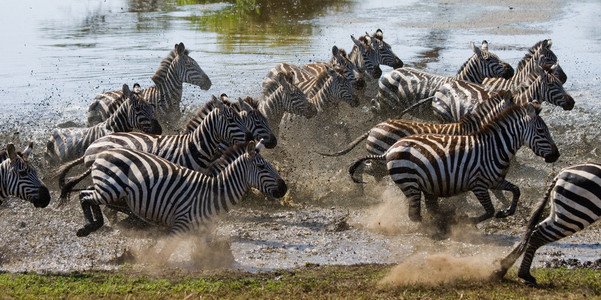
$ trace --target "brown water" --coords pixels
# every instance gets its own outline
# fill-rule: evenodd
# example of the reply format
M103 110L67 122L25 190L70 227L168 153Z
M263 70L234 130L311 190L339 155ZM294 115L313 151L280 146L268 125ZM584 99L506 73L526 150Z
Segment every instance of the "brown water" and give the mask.
M346 169L352 160L364 154L360 148L339 159L321 157L313 151L329 151L337 145L341 146L376 123L361 107L354 110L343 106L340 113L326 118L338 120L337 125L324 128L315 120L298 122L303 130L287 129L280 146L265 156L274 160L293 189L293 207L256 199L242 204L216 222L216 235L231 242L232 265L227 255L223 257L224 264L251 270L295 267L307 263L396 263L416 256L443 253L460 257L485 253L497 258L507 251L520 234L531 205L539 199L548 175L574 163L591 160L599 162L599 102L596 91L601 81L601 29L598 24L601 4L595 1L530 1L512 1L502 5L492 1L371 1L302 1L297 6L283 5L278 1L263 1L257 6L220 2L197 4L193 1L156 1L151 6L142 1L61 2L33 1L3 3L1 12L0 101L4 112L0 117L0 136L4 143L12 142L24 147L29 140L36 141L35 160L42 174L48 175L50 168L42 159L42 151L51 131L63 122L84 123L87 106L97 93L118 88L124 83L151 86L150 77L175 43L183 42L214 84L208 92L191 85L184 85L183 104L190 113L215 94L227 93L231 97L258 95L263 77L270 68L281 62L300 64L329 60L332 45L351 50L350 34L357 36L382 28L385 39L406 65L439 74L453 75L471 54L468 42L488 40L492 51L515 67L530 46L543 39L552 38L554 51L568 77L565 87L576 101L576 108L568 113L545 104L543 115L562 154L557 164L545 164L528 149L521 149L508 178L523 190L517 215L506 220L493 220L472 228L462 228L448 240L433 241L426 230L407 220L406 206L397 188L387 182L366 184L363 191L349 180ZM112 224L85 238L75 238L75 232L83 222L81 211L75 199L66 208L38 210L18 199L8 199L0 208L0 269L11 271L66 271L90 268L113 269L126 249L134 252L149 246L151 234L127 230ZM580 234L540 250L539 267L552 258L576 258L584 262L599 258L599 228L597 224ZM478 214L482 210L472 197L462 197L446 203L466 203L456 207L459 214ZM173 266L192 268L187 252L183 250L182 258L172 257ZM383 66L384 74L392 69Z

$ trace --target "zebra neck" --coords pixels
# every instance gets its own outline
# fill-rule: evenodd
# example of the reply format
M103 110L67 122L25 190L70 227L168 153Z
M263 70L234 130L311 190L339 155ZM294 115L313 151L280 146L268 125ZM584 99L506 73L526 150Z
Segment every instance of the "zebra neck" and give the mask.
M496 122L488 126L488 128L482 136L482 141L479 142L489 149L484 152L484 156L493 161L501 163L506 166L509 165L510 161L517 151L523 144L524 139L523 136L524 131L522 128L524 125L522 120L515 120L512 122L509 120L497 120Z
M114 132L128 132L132 130L133 126L131 124L134 122L130 122L129 117L127 112L128 110L128 105L124 102L108 119L101 123L94 126L97 127L103 127L108 130Z
M215 177L208 177L205 186L200 188L201 190L195 194L199 195L197 206L200 210L204 212L207 217L213 216L222 211L228 211L234 205L240 202L244 193L249 189L248 180L246 177L246 165L239 159L233 162L223 171Z
M540 75L536 80L529 85L527 89L521 91L516 95L514 97L514 102L517 104L521 104L533 101L533 100L537 100L542 102L543 100L541 96L542 92L540 89L542 83L540 82L541 78Z
M183 83L177 74L176 74L173 66L170 66L166 74L162 76L155 80L156 87L155 87L158 94L158 100L166 101L170 104L175 102L179 102L181 99L183 87Z
M217 123L217 115L211 112L195 130L190 136L190 141L189 146L197 151L199 155L194 155L195 158L200 160L204 159L207 160L212 157L219 144L218 136L221 135L217 132L221 126ZM202 166L205 168L208 166Z
M284 88L279 84L277 89L264 95L264 99L259 104L258 111L266 117L270 126L279 124L284 114L285 109L283 104L286 96L290 96L284 92Z
M316 77L309 86L311 89L306 92L307 97L309 102L313 104L319 113L324 110L323 109L330 101L333 95L331 88L332 88L333 76L327 75L327 78L321 80L317 80L321 77Z
M348 54L348 58L350 61L352 63L358 68L360 72L364 72L365 70L364 60L362 55L360 52L359 48L355 45L354 45L350 53Z
M456 75L455 79L466 81L474 83L481 84L485 78L483 74L479 70L477 62L476 64L477 56L473 55L461 68Z

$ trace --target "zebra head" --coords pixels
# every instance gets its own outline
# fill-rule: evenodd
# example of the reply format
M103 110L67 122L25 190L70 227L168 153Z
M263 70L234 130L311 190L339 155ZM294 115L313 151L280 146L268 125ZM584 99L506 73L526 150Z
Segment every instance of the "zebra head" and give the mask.
M507 79L511 78L514 74L514 70L511 66L500 59L494 54L488 51L488 45L487 41L483 41L481 50L471 42L471 47L474 53L474 54L460 69L457 75L458 79L469 81L475 83L481 84L484 79L488 77L495 78L499 78L501 77Z
M359 71L363 72L367 72L372 78L377 79L382 75L382 71L379 66L380 56L380 52L376 49L372 47L372 39L369 35L360 37L356 40L352 34L351 38L354 43L355 44L353 48L357 48L360 54L357 56L357 60L354 62L359 70Z
M259 190L263 193L275 198L281 198L287 193L287 186L285 182L274 169L272 165L263 158L259 153L263 146L262 142L256 143L252 141L246 145L246 155L241 156L246 160L247 167L246 174L249 185Z
M345 76L346 68L340 67L328 68L328 74L332 79L330 91L332 98L340 100L348 103L351 107L355 107L359 106L359 98L355 92L352 85L351 81Z
M529 90L534 100L543 101L547 101L552 104L562 107L565 110L572 110L575 104L574 100L564 89L560 79L555 76L553 68L558 66L557 63L551 67L544 67L540 69L538 78L530 85Z
M162 134L162 128L158 121L154 116L154 109L153 105L143 99L139 93L130 91L128 85L124 83L122 90L124 96L126 100L122 105L126 104L127 110L127 118L130 128L135 128L140 130L143 132L153 134ZM139 84L134 84L134 88L138 87L139 91Z
M248 130L238 112L233 108L229 106L221 99L212 96L212 100L215 107L207 116L205 119L207 122L202 121L204 126L212 126L216 137L219 141L229 145L234 145L234 144L247 142L253 140L253 136ZM199 138L203 139L206 137L201 137Z
M277 144L277 138L269 126L268 121L264 115L258 110L258 102L251 97L246 97L245 99L239 98L239 102L235 106L249 131L252 133L255 140L262 140L266 148L274 148Z
M304 116L309 119L315 116L317 112L313 105L310 104L305 93L294 83L295 79L295 76L293 72L287 72L285 73L278 73L276 76L276 81L282 89L283 98L278 100L283 107L284 111L294 114Z
M6 158L0 165L0 199L12 196L31 202L35 207L42 208L46 207L49 203L51 198L48 188L44 184L39 178L36 170L32 167L28 161L28 157L32 150L33 143L32 141L23 152L16 152L14 144L8 144L6 151Z
M558 59L554 52L550 48L552 44L552 39L547 39L537 43L529 49L527 56L530 56L530 59L535 59L542 68L546 67L550 68L554 66L553 73L563 84L567 81L567 76L559 65L558 63ZM526 65L527 60L522 60L518 65L518 71Z
M556 162L560 155L557 147L552 137L546 124L539 114L542 108L539 102L529 102L524 104L527 115L526 119L527 121L526 129L524 132L524 140L527 145L536 155L544 158L547 163Z
M395 54L392 50L391 46L383 40L383 33L381 29L377 29L377 30L371 37L372 44L372 48L379 52L379 59L378 63L386 65L396 69L396 68L400 68L404 65L401 59L397 56Z
M209 78L194 59L189 56L189 51L185 49L184 43L180 43L175 45L175 56L171 63L171 67L175 72L179 78L181 82L185 82L191 84L199 86L202 90L208 90L212 84Z
M365 81L361 75L361 73L355 64L351 61L348 58L345 51L333 45L332 50L333 55L330 63L334 66L341 66L346 68L346 72L345 76L352 82L355 89L360 90L364 89L365 85Z

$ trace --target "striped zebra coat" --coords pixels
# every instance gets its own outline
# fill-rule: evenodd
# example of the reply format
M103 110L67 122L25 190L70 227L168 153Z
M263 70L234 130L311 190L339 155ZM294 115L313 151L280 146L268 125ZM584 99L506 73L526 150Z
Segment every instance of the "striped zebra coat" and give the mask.
M269 149L274 148L277 144L277 138L269 126L268 122L264 115L258 110L259 103L251 97L247 97L244 99L239 98L238 102L230 102L226 94L222 94L221 97L223 102L228 104L233 109L237 111L246 127L257 141L263 140L265 147ZM208 103L198 110L187 123L184 130L188 133L193 132L202 122L207 115L215 108L214 101Z
M162 116L170 112L179 112L179 105L181 100L183 87L184 82L199 86L202 90L207 90L211 87L211 82L209 78L194 59L190 57L183 43L175 44L175 49L170 52L169 55L162 60L159 67L151 78L155 85L140 91L142 98L152 104ZM97 95L88 109L88 127L97 124L107 119L119 106L126 99L123 95L121 91L111 91Z
M472 111L477 107L488 100L495 94L479 85L463 81L453 81L442 86L436 93L432 102L432 109L435 115L443 122L454 122L458 120L467 113ZM553 67L549 68L545 67L542 68L538 67L538 76L526 89L513 94L516 103L524 103L536 100L540 102L545 101L561 107L565 110L569 110L573 109L575 103L573 98L565 91L561 82L558 78L553 75Z
M525 235L520 242L507 257L501 261L501 268L495 271L492 276L493 279L500 279L522 254L524 254L518 273L519 277L531 284L536 285L536 280L530 273L530 269L536 250L542 246L571 235L583 229L601 218L601 163L583 163L568 167L560 171L544 194L543 198L533 211L528 223ZM548 217L538 224L544 210L550 201L551 207Z
M74 186L90 174L90 167L98 154L108 149L121 148L129 148L134 150L153 154L190 169L201 172L205 172L216 155L222 141L231 145L252 140L252 136L247 130L237 112L227 106L219 100L215 99L215 107L205 118L201 124L191 133L183 135L155 135L139 133L115 133L99 139L90 145L81 159L62 166L58 172L59 184L61 188L61 200L64 202ZM66 174L76 165L83 162L88 170L75 177L70 178L65 181Z
M553 67L554 75L564 84L567 80L567 76L559 65L557 57L551 49L552 41L549 39L536 43L533 47L529 48L528 52L525 56L519 63L515 75L508 79L502 78L485 78L481 84L486 88L493 91L504 90L510 90L517 93L520 89L527 88L538 76L538 71L539 67L545 67L549 68Z
M103 225L103 218L99 205L121 204L123 198L128 208L137 216L151 223L167 227L172 236L200 228L211 218L223 210L227 211L241 200L243 195L249 188L253 187L272 197L278 198L284 196L287 190L286 184L272 167L259 153L260 147L255 147L255 142L250 142L247 147L247 152L238 158L216 177L211 177L175 164L154 155L129 149L113 149L102 152L97 157L92 166L93 189L81 191L79 197L87 224L77 232L77 236L86 236Z
M396 69L380 78L378 85L379 89L378 94L374 100L374 105L380 109L383 103L393 108L399 108L408 106L413 104L420 100L433 96L436 92L443 84L457 80L462 80L480 84L487 77L497 77L510 78L514 73L513 69L506 63L501 60L494 54L488 51L488 43L484 41L481 49L471 44L474 54L460 69L456 76L451 77L430 74L426 72L410 68L404 68Z
M128 132L137 129L147 133L160 134L163 130L154 116L153 106L141 98L140 95L134 92L130 92L129 88L125 83L122 92L126 99L112 115L106 120L92 127L84 128L68 128L55 130L47 143L45 155L47 161L51 164L67 162L81 157L92 142L104 136L114 132Z
M360 182L352 176L358 166L369 160L386 160L388 173L407 198L409 205L409 218L416 222L421 221L420 204L421 193L425 194L426 206L433 214L438 215L437 197L448 197L469 191L473 192L486 211L483 215L469 218L469 222L476 223L492 218L495 213L488 190L496 189L507 184L505 178L512 158L520 147L525 143L537 155L545 158L546 163L558 160L559 153L546 125L538 115L541 109L539 103L528 103L508 107L479 131L470 135L450 135L430 134L414 135L400 139L382 155L373 155L359 159L348 168L353 181ZM515 212L516 203L512 202L510 208L495 215L499 218L509 216Z
M393 51L390 45L384 41L382 29L377 29L375 33L371 35L367 33L356 40L351 34L351 38L354 44L353 48L349 56L350 61L356 65L360 71L368 74L371 78L376 79L381 78L382 72L379 66L381 64L389 66L393 68L400 68L404 65L402 61Z
M303 116L309 119L316 115L315 107L309 103L306 95L295 83L295 77L294 72L282 72L277 74L274 78L265 78L263 84L261 93L258 100L258 110L267 118L269 126L275 133L279 132L279 125L285 113Z
M17 152L13 144L8 144L5 151L0 152L0 205L4 199L11 197L16 197L29 202L38 208L44 208L49 204L51 197L48 189L45 185L39 178L35 169L28 160L29 155L32 151L33 147L33 141L21 152Z

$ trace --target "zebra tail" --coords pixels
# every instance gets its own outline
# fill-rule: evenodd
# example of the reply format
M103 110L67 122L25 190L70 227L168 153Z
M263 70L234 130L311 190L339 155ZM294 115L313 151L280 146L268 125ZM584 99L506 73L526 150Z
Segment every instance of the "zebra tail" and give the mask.
M541 201L540 200L536 207L532 212L530 218L527 225L526 232L524 236L518 245L513 249L511 253L501 260L501 269L495 271L494 275L498 278L502 278L507 271L524 252L528 243L537 224L538 224L542 214L549 200L551 192L555 186L558 179L556 176L547 189Z
M383 155L370 155L362 158L356 161L350 166L348 170L352 180L356 183L367 183L363 181L355 178L354 174L356 170L364 161L371 160L385 160L386 158L386 154L381 154Z
M70 197L70 193L74 191L74 187L86 177L91 174L92 169L88 168L85 172L75 177L72 177L68 178L61 189L60 200L58 206L59 207L63 205L68 202L68 200Z
M432 96L422 99L415 103L411 105L399 113L398 117L400 118L405 114L414 109L424 104L432 101L435 97L436 96Z
M364 134L360 136L353 141L349 144L348 143L347 148L337 152L333 153L326 153L316 152L319 154L324 156L328 156L332 157L339 156L343 155L351 151L358 144L369 136L369 131Z
M81 157L75 160L64 164L60 166L58 170L57 169L53 175L53 177L58 177L59 188L63 188L65 184L65 178L68 172L75 166L82 163L84 161L85 157Z

